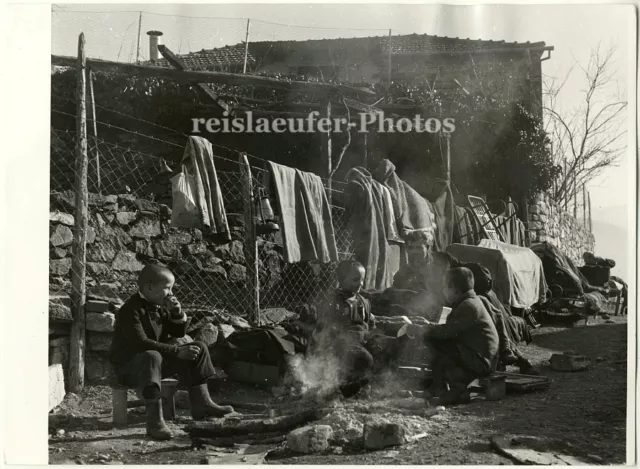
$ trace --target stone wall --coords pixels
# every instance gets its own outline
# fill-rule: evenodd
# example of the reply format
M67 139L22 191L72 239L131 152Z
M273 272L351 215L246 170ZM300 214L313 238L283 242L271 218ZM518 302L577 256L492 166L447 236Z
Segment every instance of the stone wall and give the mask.
M529 221L528 226L531 243L542 242L546 241L556 246L578 265L583 265L582 255L586 251L594 252L595 246L595 238L584 225L566 212L546 194L539 194L529 202Z
M183 230L170 228L171 210L168 206L127 194L102 196L90 193L87 241L87 279L86 326L87 334L86 379L91 382L106 382L109 376L108 352L117 309L129 296L137 291L136 279L140 270L148 263L160 262L168 266L176 275L176 283L173 290L191 319L189 333L192 338L211 344L240 328L248 327L248 323L240 317L248 314L250 293L248 279L253 267L247 265L244 252L244 219L241 213L227 213L232 236L231 242L224 244L196 229ZM50 228L49 365L61 364L66 378L69 365L70 324L73 320L71 298L71 273L75 199L72 192L53 192L50 199ZM261 308L285 307L291 312L297 305L311 300L312 296L331 282L332 266L313 266L307 263L284 264L281 235L275 234L266 239L258 238L259 261L258 266L261 289Z

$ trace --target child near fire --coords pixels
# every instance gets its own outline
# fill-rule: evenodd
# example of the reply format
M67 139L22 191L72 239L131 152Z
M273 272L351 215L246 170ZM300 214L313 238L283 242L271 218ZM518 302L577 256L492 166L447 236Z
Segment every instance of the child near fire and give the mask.
M192 417L197 420L209 417L220 417L234 411L230 406L219 406L212 401L207 386L207 381L214 373L207 346L198 341L180 346L168 343L169 336L179 338L185 335L187 318L178 301L172 294L174 276L170 270L163 266L152 264L144 267L138 276L139 291L129 298L117 313L110 356L119 383L140 389L145 402L147 435L160 440L170 439L172 435L163 418L160 392L161 378L178 374L181 384L188 385Z
M313 333L309 347L310 354L330 354L339 368L339 382L340 390L346 398L356 394L368 383L373 365L373 358L364 346L369 330L374 327L375 318L371 313L370 303L360 293L366 273L362 264L353 260L346 260L339 263L337 270L339 287L319 309L316 327Z

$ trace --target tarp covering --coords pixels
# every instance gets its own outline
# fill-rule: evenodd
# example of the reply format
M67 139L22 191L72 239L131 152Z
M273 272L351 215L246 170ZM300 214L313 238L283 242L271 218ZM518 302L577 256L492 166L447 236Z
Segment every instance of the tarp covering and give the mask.
M498 241L483 239L479 246L456 244L449 245L446 250L461 262L476 262L490 270L493 280L493 290L500 301L507 305L518 308L528 308L538 302L545 302L547 286L541 260L529 249L504 243Z
M559 285L563 290L565 296L580 296L586 293L596 292L604 293L605 289L591 285L585 277L571 260L555 246L547 242L532 245L531 250L541 259L547 281L549 285Z

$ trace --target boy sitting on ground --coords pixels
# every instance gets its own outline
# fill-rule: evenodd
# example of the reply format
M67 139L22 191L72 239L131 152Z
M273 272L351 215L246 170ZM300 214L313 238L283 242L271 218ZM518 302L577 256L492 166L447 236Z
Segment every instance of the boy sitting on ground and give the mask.
M495 371L498 360L498 333L491 317L474 291L474 276L468 268L458 267L446 272L444 280L444 295L447 303L453 308L444 325L430 324L417 331L422 334L434 357L432 363L433 383L429 391L430 396L436 397L437 404L448 405L468 402L470 397L467 387L475 379L488 376L491 372ZM449 390L445 390L448 384Z
M329 353L333 362L338 366L339 370L327 370L327 372L337 373L341 392L346 398L358 393L369 381L374 359L364 346L369 330L374 327L375 320L371 312L370 302L360 294L365 276L365 270L362 264L353 260L346 260L339 263L337 270L339 287L319 309L317 323L310 342L308 352L311 355L321 356Z
M138 279L139 291L129 298L117 313L110 356L117 379L122 384L140 389L145 402L147 435L160 440L169 439L173 436L163 420L160 392L161 378L178 374L181 384L188 385L192 417L196 420L212 417L220 417L234 411L230 406L220 406L211 401L206 381L215 375L206 344L195 342L180 346L167 343L169 336L179 338L185 335L187 318L178 301L171 293L175 278L168 268L158 265L147 265L140 273Z

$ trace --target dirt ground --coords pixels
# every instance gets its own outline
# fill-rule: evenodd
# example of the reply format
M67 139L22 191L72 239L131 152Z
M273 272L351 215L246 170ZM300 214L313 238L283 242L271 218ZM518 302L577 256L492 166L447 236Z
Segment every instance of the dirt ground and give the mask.
M331 449L327 453L299 456L276 444L264 463L287 464L467 464L492 465L513 464L510 460L494 452L489 445L489 437L502 434L520 434L549 437L564 441L577 454L599 464L623 464L626 458L627 330L626 317L614 317L614 325L598 318L586 327L583 322L573 327L544 327L534 331L534 343L521 349L551 381L550 389L526 394L508 394L504 400L494 402L478 400L466 405L449 408L425 420L428 436L405 446L370 452L356 448ZM144 416L141 409L130 409L129 424L124 430L111 426L110 388L103 386L89 386L79 395L67 395L63 404L49 415L50 436L49 449L50 464L205 464L212 461L210 452L192 448L190 439L182 429L190 421L187 411L180 409L178 421L169 424L176 436L170 442L153 442L144 435ZM590 357L591 366L586 372L557 372L550 369L548 361L552 353L573 351ZM257 389L226 385L220 389L220 395L240 400L266 402L271 395ZM252 461L245 458L237 463Z

